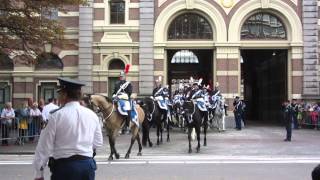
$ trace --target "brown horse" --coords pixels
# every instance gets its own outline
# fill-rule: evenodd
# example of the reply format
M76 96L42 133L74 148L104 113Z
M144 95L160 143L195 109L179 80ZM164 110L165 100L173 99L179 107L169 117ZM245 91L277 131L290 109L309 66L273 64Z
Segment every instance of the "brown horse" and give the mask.
M121 115L117 110L116 112L116 106L117 106L112 100L107 97L100 95L88 95L87 99L86 100L89 107L90 108L97 113L98 111L102 112L104 121L104 125L107 131L107 136L108 134L110 148L111 152L109 157L108 160L113 160L113 156L114 154L116 159L119 159L120 156L115 147L115 140L118 134L120 129L122 128L125 123L125 117ZM139 105L136 105L136 107L138 115L139 127L134 123L130 122L130 127L132 135L131 139L131 143L129 148L125 156L125 158L129 158L131 151L131 149L136 139L138 141L139 147L139 151L137 155L140 156L142 155L141 150L142 152L142 147L140 139L139 130L145 117L145 113Z

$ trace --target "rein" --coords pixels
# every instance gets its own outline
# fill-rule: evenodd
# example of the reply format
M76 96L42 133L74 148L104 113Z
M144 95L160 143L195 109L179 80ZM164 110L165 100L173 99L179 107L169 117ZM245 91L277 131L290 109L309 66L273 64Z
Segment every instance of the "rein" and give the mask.
M152 100L153 104L153 109L150 115L150 118L147 118L149 122L150 121L152 120L152 118L153 114L155 110L155 102L153 101Z

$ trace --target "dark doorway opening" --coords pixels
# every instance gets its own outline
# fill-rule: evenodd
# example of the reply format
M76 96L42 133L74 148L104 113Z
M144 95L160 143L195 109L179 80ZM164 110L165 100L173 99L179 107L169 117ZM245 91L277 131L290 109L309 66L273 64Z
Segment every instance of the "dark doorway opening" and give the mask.
M282 102L288 98L287 91L288 93L287 82L288 73L287 66L287 57L288 51L286 50L273 49L267 50L241 50L241 82L243 86L243 96L247 106L245 118L248 120L276 123L281 121L281 106Z
M198 50L192 49L184 50L180 50L176 49L174 50L167 50L167 54L168 80L170 89L174 91L176 87L172 87L175 85L181 80L189 80L191 76L195 79L203 78L203 84L209 84L212 88L213 76L213 50L203 50L205 49ZM179 53L183 52L189 52L188 56L183 53L179 54ZM198 61L196 62L195 57Z

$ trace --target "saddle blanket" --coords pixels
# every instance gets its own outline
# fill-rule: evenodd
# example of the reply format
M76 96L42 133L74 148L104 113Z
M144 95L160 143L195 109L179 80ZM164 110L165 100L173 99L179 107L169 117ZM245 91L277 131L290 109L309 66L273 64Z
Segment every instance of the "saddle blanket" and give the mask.
M119 100L117 103L118 107L117 108L119 113L124 116L128 116L128 112L131 113L131 121L137 125L139 128L138 115L136 108L136 103L135 101L131 101L131 104L129 101L125 100Z
M155 99L157 102L160 108L164 110L168 110L167 104L165 99L163 97L159 96L158 95Z
M207 111L206 103L205 102L203 98L198 98L197 100L196 98L196 103L198 108L199 108L200 111Z

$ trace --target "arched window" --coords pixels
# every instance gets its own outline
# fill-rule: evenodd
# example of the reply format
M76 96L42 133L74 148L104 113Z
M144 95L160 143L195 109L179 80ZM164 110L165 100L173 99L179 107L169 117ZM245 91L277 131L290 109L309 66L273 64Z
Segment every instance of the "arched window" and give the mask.
M109 62L109 66L108 69L111 70L123 70L125 67L125 65L123 61L119 59L112 59L110 63Z
M199 61L196 55L192 52L188 50L182 50L177 52L176 52L171 60L171 63L174 64L178 64L183 63L192 64L199 63Z
M277 17L269 13L264 13L260 12L253 15L246 20L242 27L241 32L241 39L260 39L271 40L275 39L280 40L278 39L283 40L287 39L287 36L285 27L281 20Z
M3 70L13 70L13 60L9 58L9 56L5 54L0 52L0 69Z
M63 69L63 63L61 59L56 55L51 53L43 53L45 54L41 54L37 59L36 65L36 69Z
M169 27L168 34L168 40L175 40L194 39L192 40L212 39L213 37L212 29L208 21L202 16L198 14L194 13L185 13L175 18L171 23Z

